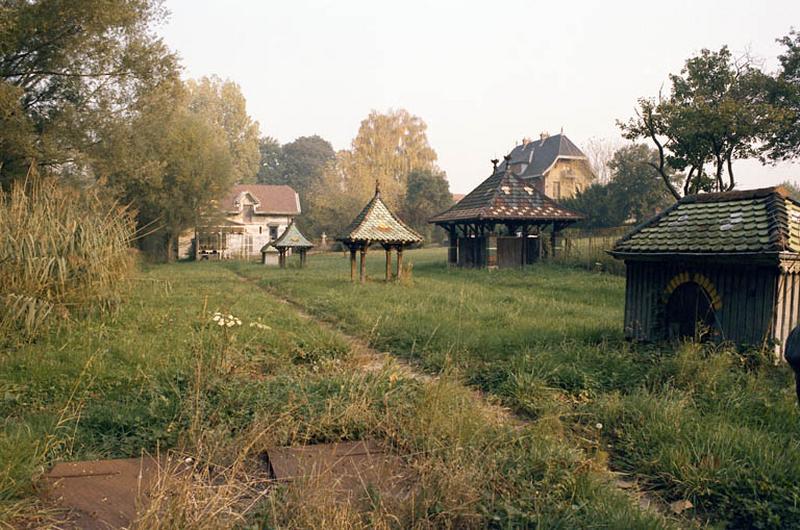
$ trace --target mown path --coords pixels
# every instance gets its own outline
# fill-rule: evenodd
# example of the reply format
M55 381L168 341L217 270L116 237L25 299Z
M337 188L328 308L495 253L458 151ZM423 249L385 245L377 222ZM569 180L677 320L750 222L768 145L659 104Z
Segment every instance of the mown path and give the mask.
M237 272L239 280L255 287L274 299L293 308L299 317L323 328L338 336L348 343L353 353L359 360L359 364L365 371L380 371L389 366L395 367L399 375L427 384L435 381L438 377L426 373L409 361L390 352L382 352L374 348L365 339L345 333L335 320L324 320L310 314L304 305L286 297L281 293L263 286ZM669 517L674 513L679 513L683 510L676 510L657 497L640 488L636 479L629 479L627 474L608 470L612 477L612 483L619 489L634 499L641 508ZM518 428L530 425L532 420L499 403L493 396L473 387L462 385L473 397L477 405L490 417ZM699 523L691 520L685 522Z

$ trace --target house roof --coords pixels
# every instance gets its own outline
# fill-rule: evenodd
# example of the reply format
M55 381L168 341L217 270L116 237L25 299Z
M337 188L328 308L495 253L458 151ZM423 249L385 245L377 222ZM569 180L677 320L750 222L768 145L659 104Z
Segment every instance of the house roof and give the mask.
M793 253L800 253L800 202L790 197L788 191L781 186L751 190L694 195L685 197L666 210L636 228L618 241L610 253L616 257L667 254L678 257L682 256L722 254L729 255Z
M248 193L258 202L255 214L272 214L295 215L300 214L301 210L298 193L288 185L244 184L238 184L233 186L220 205L221 209L228 212L238 212L239 208L236 203L243 194Z
M450 222L484 220L511 221L558 221L573 222L583 219L582 215L562 207L539 191L531 184L498 167L494 173L460 201L447 210L430 219L429 223L446 224Z
M391 212L381 199L379 189L376 185L376 192L372 199L344 231L343 235L336 239L343 242L371 242L408 244L422 242L422 236L408 226Z
M311 242L309 242L296 226L293 220L284 231L272 244L275 248L310 248L314 246Z
M535 141L526 142L517 146L509 153L511 165L524 164L524 169L517 176L527 178L540 177L555 163L558 158L574 158L588 160L584 153L570 140L563 133L541 138ZM505 170L507 162L503 161L497 168L501 170Z

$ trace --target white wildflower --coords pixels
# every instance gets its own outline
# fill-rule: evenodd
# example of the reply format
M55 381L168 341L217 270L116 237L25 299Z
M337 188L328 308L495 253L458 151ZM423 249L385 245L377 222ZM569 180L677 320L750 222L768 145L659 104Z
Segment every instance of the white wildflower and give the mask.
M220 320L221 316L217 314L215 314L212 320L216 322Z
M224 326L225 324L226 323L222 320L219 320L218 323L219 326Z
M595 426L597 428L595 429L601 430L603 428L603 424L598 422Z
M226 322L227 327L231 327L235 325L235 322L231 320L230 320Z

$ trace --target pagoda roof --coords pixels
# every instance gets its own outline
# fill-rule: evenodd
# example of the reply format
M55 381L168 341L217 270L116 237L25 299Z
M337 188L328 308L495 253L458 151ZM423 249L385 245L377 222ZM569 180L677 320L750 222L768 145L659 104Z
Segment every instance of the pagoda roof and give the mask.
M380 243L409 244L422 242L423 237L407 225L393 213L389 209L381 199L379 187L376 185L376 191L373 197L337 240L346 243L354 242L369 243L373 242Z
M277 248L312 248L314 245L299 231L293 220L284 231L271 245Z
M452 207L430 219L429 223L444 224L457 222L494 221L504 222L513 221L548 222L552 221L575 222L581 220L584 216L563 207L536 189L532 183L515 176L508 170L497 168L493 174Z

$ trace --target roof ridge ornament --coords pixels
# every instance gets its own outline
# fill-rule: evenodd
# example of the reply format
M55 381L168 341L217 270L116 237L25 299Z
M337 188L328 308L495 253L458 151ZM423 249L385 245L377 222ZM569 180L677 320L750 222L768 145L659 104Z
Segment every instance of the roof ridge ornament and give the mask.
M380 184L379 179L376 179L375 192L375 197L380 198Z

